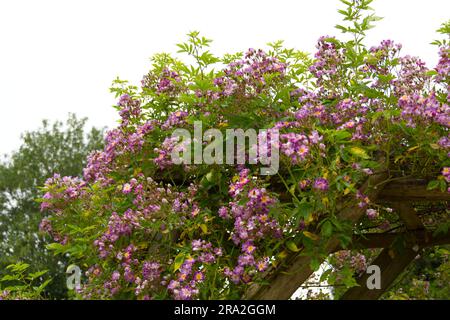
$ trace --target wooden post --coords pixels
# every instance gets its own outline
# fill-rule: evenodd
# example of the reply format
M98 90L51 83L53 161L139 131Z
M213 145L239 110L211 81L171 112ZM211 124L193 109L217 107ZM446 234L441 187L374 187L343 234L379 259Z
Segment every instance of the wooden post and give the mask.
M418 253L408 247L402 252L395 252L391 249L385 248L375 260L372 264L380 267L381 275L381 289L368 289L366 281L370 275L365 273L358 281L359 286L351 288L343 294L340 300L376 300L388 289L393 282L415 258Z
M370 275L366 273L358 279L358 286L348 289L341 298L341 300L374 300L379 298L390 286L394 281L414 259L422 248L415 244L416 251L410 247L406 247L402 252L397 252L388 247L384 248L380 254L371 265L379 266L381 273L381 289L369 289L367 285L367 280ZM391 205L395 211L404 222L407 230L412 231L420 230L424 229L423 223L417 215L413 206L408 203L402 202L396 202Z

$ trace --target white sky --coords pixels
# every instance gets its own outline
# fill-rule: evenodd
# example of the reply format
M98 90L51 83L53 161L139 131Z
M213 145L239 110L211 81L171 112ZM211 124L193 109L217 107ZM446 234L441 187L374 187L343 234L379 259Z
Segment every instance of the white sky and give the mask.
M340 19L337 9L342 6L338 0L271 0L228 0L224 1L202 0L125 1L77 0L38 0L0 0L0 153L5 153L18 148L22 131L37 129L43 118L65 120L69 111L90 118L90 125L113 127L117 118L116 111L110 106L116 102L108 91L112 80L117 76L137 84L149 68L149 57L156 52L177 52L175 44L185 40L184 35L191 30L198 30L205 36L213 39L212 50L218 54L245 50L250 47L265 47L266 42L283 39L288 46L311 52L318 37L325 34L339 34L333 27ZM385 18L369 33L369 44L376 44L383 39L390 38L403 44L403 52L420 56L432 67L437 63L437 50L428 43L437 38L435 31L441 23L450 18L450 0L376 0L373 4L377 14Z

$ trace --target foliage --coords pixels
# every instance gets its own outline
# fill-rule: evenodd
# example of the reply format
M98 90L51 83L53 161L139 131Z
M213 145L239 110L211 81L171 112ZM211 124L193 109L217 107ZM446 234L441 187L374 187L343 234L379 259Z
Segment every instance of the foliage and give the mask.
M51 281L51 279L44 280L44 275L47 274L48 270L40 271L32 273L29 272L30 265L23 263L17 263L6 266L8 273L0 278L0 300L30 300L28 299L36 300L43 299L44 290ZM41 284L37 285L38 280Z
M51 124L44 120L41 129L25 133L22 138L23 143L19 150L11 154L0 166L0 277L7 271L5 267L10 264L22 261L27 263L32 271L36 272L42 269L49 269L49 275L55 280L45 289L49 298L62 298L66 296L64 266L60 263L66 260L62 257L55 257L44 247L48 242L38 234L38 227L42 217L38 203L34 200L40 196L39 188L45 181L46 177L57 171L67 175L76 176L81 174L88 154L92 151L103 147L103 136L102 131L94 128L86 135L84 129L87 119L77 119L74 115L70 115L66 123L58 122Z
M383 298L390 299L397 299L401 300L412 299L443 299L448 300L450 296L450 289L448 284L450 283L450 261L449 259L450 253L448 245L428 249L414 261L392 287L390 291L385 294Z
M87 271L79 294L81 298L160 299L238 299L252 282L265 283L265 271L282 265L291 252L311 257L314 270L326 255L325 245L330 238L337 237L344 248L350 243L352 234L371 229L381 232L388 230L395 219L391 208L374 204L358 189L371 175L386 171L388 180L411 176L433 180L428 187L446 191L450 181L449 140L450 112L448 44L441 43L439 64L430 70L421 59L401 54L401 46L388 39L369 49L364 45L364 36L378 18L371 13L369 0L342 1L348 8L341 11L348 25L337 28L352 36L347 42L331 36L320 37L314 59L300 51L284 48L281 42L271 43L268 52L256 49L216 57L208 49L211 42L196 32L189 33L187 42L178 45L180 52L190 56L194 63L188 64L166 53L154 55L152 67L138 87L117 78L111 89L119 99L116 107L121 117L120 125L107 133L105 150L91 154L82 179L55 174L45 184L41 205L50 215L41 225L56 241L48 247L57 254L69 255L71 261ZM212 128L266 129L272 135L279 129L281 161L278 174L270 176L259 175L260 165L174 164L170 156L178 141L170 136L175 128L183 128L193 132L193 121L202 121L203 131ZM337 214L343 206L355 205L368 211L366 216L355 228ZM433 223L430 228L437 229L440 223ZM350 277L345 285L354 285Z

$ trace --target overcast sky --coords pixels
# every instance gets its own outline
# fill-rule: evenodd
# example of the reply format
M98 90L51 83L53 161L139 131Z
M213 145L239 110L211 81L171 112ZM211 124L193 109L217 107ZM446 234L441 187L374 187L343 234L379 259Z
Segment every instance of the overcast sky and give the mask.
M264 47L267 42L280 39L285 40L286 45L312 53L318 37L326 34L333 35L339 33L333 27L340 19L337 9L342 6L338 0L231 0L223 1L203 0L123 1L78 0L74 1L62 0L0 0L0 90L1 96L0 155L19 147L21 132L37 128L43 118L64 120L69 112L88 117L91 125L113 127L117 121L116 111L110 106L116 102L109 90L112 80L117 76L137 84L149 68L149 57L156 52L176 52L175 44L184 40L184 35L191 30L197 30L207 37L214 39L212 50L218 54L245 50L250 47ZM437 50L429 43L437 37L435 31L441 23L450 18L450 0L376 0L373 4L377 14L384 17L376 29L371 30L368 39L369 44L377 44L381 39L390 38L403 44L405 53L421 56L431 68L437 63Z

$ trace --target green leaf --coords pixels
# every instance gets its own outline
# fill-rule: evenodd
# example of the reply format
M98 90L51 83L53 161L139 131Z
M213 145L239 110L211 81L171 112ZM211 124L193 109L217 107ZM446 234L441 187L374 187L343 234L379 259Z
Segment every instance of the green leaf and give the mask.
M36 292L38 295L41 294L41 293L47 286L52 280L53 279L48 279L38 287L36 288Z
M8 281L19 280L19 275L12 275L6 274L8 275L4 275L0 280L0 282Z
M360 147L355 146L348 149L349 153L350 153L355 156L364 159L369 159L370 157L365 150Z
M329 276L333 269L329 268L331 269L328 269L322 273L322 275L320 277L320 282L322 282L326 280L327 280L328 276Z
M349 276L350 277L344 277L343 281L345 286L348 288L355 287L355 286L359 286L357 282L353 277Z
M307 202L302 202L298 204L297 203L295 212L302 218L307 218L314 209L314 207L311 203Z
M29 269L30 265L25 263L18 263L16 264L12 264L7 266L6 269L8 269L15 273L19 273L25 271L28 267Z
M174 272L178 270L181 266L183 263L185 259L185 253L181 252L175 257L174 261L173 270Z
M62 244L58 243L49 243L51 244L47 244L46 247L49 251L50 250L54 251L55 256L56 255L63 252L64 250L64 246Z
M429 182L427 186L427 190L432 190L438 188L438 187L440 183L440 181L438 180L433 180Z
M308 238L314 241L315 241L319 240L319 236L311 232L307 231L303 231L303 234Z
M447 189L447 182L443 179L441 180L440 181L440 190L441 192L445 192Z
M310 267L313 271L317 271L319 268L321 264L321 263L317 258L313 257L310 262Z
M34 280L47 273L49 271L47 270L42 270L44 271L40 271L33 273L28 274L27 279L32 280Z
M325 237L327 238L331 236L333 232L333 227L332 223L328 220L322 224L321 230L321 234Z
M342 233L339 237L339 239L340 243L343 248L347 248L347 246L351 243L352 239L350 236L343 234Z
M341 25L335 25L335 28L341 30L342 33L346 33L348 30L347 28Z
M208 229L206 225L207 224L200 224L200 228L204 234L207 234L208 230Z
M341 142L340 141L346 140L352 136L353 135L349 132L345 130L338 130L334 135L337 142Z
M295 252L299 252L300 250L297 246L293 241L287 241L286 244L286 246L290 251Z

